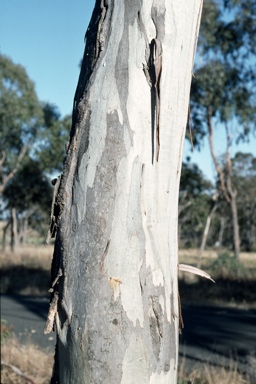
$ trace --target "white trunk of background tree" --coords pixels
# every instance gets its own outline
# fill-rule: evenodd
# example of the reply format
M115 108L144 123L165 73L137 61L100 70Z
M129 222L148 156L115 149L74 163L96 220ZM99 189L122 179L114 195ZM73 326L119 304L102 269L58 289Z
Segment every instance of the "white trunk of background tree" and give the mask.
M191 75L203 0L140 0L97 1L87 33L86 47L74 103L73 122L63 175L57 185L57 196L53 205L51 231L53 236L57 232L52 268L52 300L45 332L50 332L55 315L57 334L55 365L52 383L71 384L93 383L98 384L127 383L177 383L179 315L177 279L178 265L177 223L179 185L184 137L187 121Z

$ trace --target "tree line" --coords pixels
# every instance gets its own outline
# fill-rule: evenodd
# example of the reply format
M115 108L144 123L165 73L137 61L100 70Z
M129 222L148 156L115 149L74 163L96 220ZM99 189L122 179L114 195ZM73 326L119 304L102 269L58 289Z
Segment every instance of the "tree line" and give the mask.
M86 44L75 98L70 135L62 175L57 183L56 200L52 217L52 237L56 235L51 274L51 303L44 333L50 333L56 325L57 335L55 361L51 383L119 382L126 383L177 383L178 335L183 326L178 289L178 270L195 273L210 278L205 272L185 264L179 264L177 231L178 213L180 217L180 242L194 233L191 238L196 244L196 232L201 219L200 250L206 246L210 231L216 230L218 241L224 243L224 233L230 232L235 256L239 257L242 236L240 212L250 189L255 160L251 154L237 154L233 159L230 154L232 125L236 126L237 140L246 140L254 128L255 106L252 90L255 81L252 67L254 28L255 2L242 0L205 1L198 53L188 109L192 67L202 8L201 0L180 3L172 1L137 2L97 0L86 35ZM14 120L17 128L12 131L3 115L10 104L1 109L5 136L10 128L12 140L10 161L3 145L2 166L3 201L10 217L17 214L12 191L8 197L6 192L28 160L37 164L37 175L41 169L44 176L52 173L44 149L51 154L52 134L63 122L51 109L40 108L38 117L36 103L29 104L25 122L20 119L22 107ZM208 138L212 159L216 168L216 184L211 186L196 165L184 164L179 196L179 185L181 170L181 151L187 119L188 131L194 146L200 146L204 135ZM213 138L217 126L224 128L228 149L222 158L217 158ZM2 89L17 93L17 98L26 94L29 87L17 91L17 85L2 75ZM247 212L244 216L248 230L253 227L252 218ZM248 199L248 209L254 210L254 199ZM230 226L220 219L230 217ZM35 191L35 203L42 192ZM178 212L178 196L180 200L180 212Z
M13 63L11 59L1 54L0 59L0 125L1 129L0 140L0 173L1 217L4 222L2 242L2 247L5 248L8 231L11 249L15 250L18 245L26 243L26 238L28 226L36 230L39 236L45 236L46 230L49 220L49 212L51 204L52 190L50 181L52 174L59 173L61 170L65 152L65 143L68 139L71 121L71 116L61 117L56 106L48 103L41 102L36 95L34 83L30 80L24 68L19 64Z
M197 247L214 246L232 248L238 258L240 250L252 251L256 249L255 226L255 157L251 154L236 153L234 157L230 158L230 147L242 141L249 140L250 135L255 129L255 95L253 91L255 80L254 62L255 58L255 47L252 43L255 31L255 27L248 15L256 7L254 2L242 2L236 5L231 1L226 1L224 6L209 0L204 5L195 66L191 90L190 110L187 137L195 148L200 149L204 136L208 139L212 160L216 170L216 179L214 184L210 183L197 166L189 162L189 158L183 163L180 190L179 223L179 239L181 247ZM4 221L2 244L4 249L6 242L6 233L10 231L11 248L25 242L28 225L43 235L47 229L52 189L50 179L61 172L63 160L65 156L65 144L68 140L71 123L71 116L61 117L56 106L38 100L34 85L21 65L13 63L8 57L0 55L0 124L1 128L0 143L0 171L1 217ZM217 129L225 130L226 144L226 151L221 158L217 158L214 146L214 134ZM230 11L233 16L230 20L227 15Z

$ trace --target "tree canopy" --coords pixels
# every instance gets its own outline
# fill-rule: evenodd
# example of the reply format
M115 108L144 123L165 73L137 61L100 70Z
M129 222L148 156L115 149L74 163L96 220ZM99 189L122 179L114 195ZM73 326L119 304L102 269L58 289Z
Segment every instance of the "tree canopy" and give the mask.
M249 134L255 130L256 114L256 96L254 91L256 83L255 67L256 63L255 57L256 9L256 4L254 0L248 1L224 0L220 1L206 0L203 8L202 21L198 44L198 51L191 91L191 112L193 124L193 134L194 144L200 146L201 139L207 132L206 126L209 115L215 119L215 123L232 123L234 134L236 141L248 138Z
M71 116L61 117L56 106L39 101L35 91L34 83L29 78L24 68L20 64L15 64L6 56L0 54L0 125L1 129L0 142L0 193L2 193L2 201L4 216L7 220L7 227L13 215L17 215L17 221L24 216L31 219L38 216L39 212L47 212L47 215L43 214L44 218L48 216L50 212L52 189L49 182L49 176L54 173L61 172L63 160L65 155L65 143L68 139L71 122Z
M42 123L42 110L36 94L34 84L29 78L24 68L20 64L15 64L6 56L0 54L0 124L1 128L0 145L0 151L7 153L4 170L14 166L19 153L25 145L29 145L35 138L39 127Z

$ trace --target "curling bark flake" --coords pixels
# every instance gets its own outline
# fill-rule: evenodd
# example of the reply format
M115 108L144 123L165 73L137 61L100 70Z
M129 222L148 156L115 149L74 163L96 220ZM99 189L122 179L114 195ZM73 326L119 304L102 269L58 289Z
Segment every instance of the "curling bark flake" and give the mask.
M74 102L73 121L66 160L55 202L57 233L52 268L52 293L55 301L51 313L56 310L57 345L52 383L72 384L93 383L152 383L176 383L177 378L179 315L177 281L178 250L177 239L178 196L181 164L189 98L192 68L202 6L202 0L150 1L107 0L97 1L86 35L86 47ZM161 60L161 68L157 67Z

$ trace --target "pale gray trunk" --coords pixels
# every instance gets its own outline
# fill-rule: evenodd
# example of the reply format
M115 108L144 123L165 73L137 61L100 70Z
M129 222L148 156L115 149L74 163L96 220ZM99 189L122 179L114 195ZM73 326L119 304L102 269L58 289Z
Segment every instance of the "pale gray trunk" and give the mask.
M226 156L225 173L221 167L215 153L213 142L213 114L212 107L208 105L207 112L207 117L208 137L211 154L215 167L219 177L220 185L220 189L225 199L229 205L231 210L232 218L233 232L233 236L234 256L239 259L240 251L240 242L239 227L237 211L237 207L236 198L237 192L233 189L232 184L231 175L232 177L232 162L230 156L230 147L231 143L230 138L228 125L229 124L225 123L227 143Z
M217 206L215 202L210 212L207 217L207 218L203 235L199 252L199 259L197 265L198 268L200 268L202 259L203 252L204 252L208 236L210 228L212 217L217 208Z
M6 238L7 230L11 223L11 219L10 219L3 228L2 243L2 251L5 251L6 245Z
M239 226L237 209L236 196L236 192L233 192L232 190L232 195L230 192L231 200L231 204L232 220L233 228L234 248L234 256L238 259L240 256L240 241Z
M220 220L220 227L218 239L218 246L220 249L223 245L223 238L224 230L226 222L226 219L223 217L221 217Z
M18 230L17 217L16 210L17 209L13 208L11 210L11 232L10 243L11 251L14 252L16 251L19 241L18 243Z
M75 98L71 136L64 170L53 209L53 224L57 221L57 232L52 269L53 298L46 329L51 327L52 316L56 308L57 344L55 366L52 383L71 384L100 383L146 383L177 383L179 317L177 279L178 251L177 236L178 194L183 145L187 116L192 67L202 5L201 0L181 1L143 1L111 0L107 2L97 1L87 33L87 42ZM153 59L160 52L162 67L159 84L154 83ZM146 78L147 68L153 83L151 88ZM157 146L158 116L160 148Z

